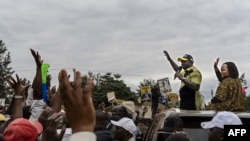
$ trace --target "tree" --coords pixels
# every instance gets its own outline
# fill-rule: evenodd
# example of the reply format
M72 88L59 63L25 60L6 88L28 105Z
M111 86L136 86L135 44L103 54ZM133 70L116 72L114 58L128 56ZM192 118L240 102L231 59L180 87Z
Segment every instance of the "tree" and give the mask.
M9 64L11 63L10 51L9 53L5 45L1 39L0 41L0 77L1 75L0 80L0 98L5 98L9 96L9 94L13 93L12 92L12 90L7 84L6 78L7 80L8 78L8 77L14 73L14 72L10 66L9 68Z
M126 100L136 101L136 97L135 93L131 91L129 87L125 84L123 80L121 80L121 76L120 74L116 74L112 75L112 73L106 73L105 75L97 74L96 75L90 72L89 71L88 75L84 75L82 78L82 82L84 83L88 77L89 76L92 76L94 78L93 95L93 101L95 105L95 107L102 102L106 102L107 104L107 93L110 92L114 91L117 99Z
M244 91L243 91L245 98L244 96L244 101L245 107L247 111L250 111L250 95L247 96L246 91L247 87L248 89L247 84L247 80L245 78L245 73L243 73L240 77L240 78L242 85Z

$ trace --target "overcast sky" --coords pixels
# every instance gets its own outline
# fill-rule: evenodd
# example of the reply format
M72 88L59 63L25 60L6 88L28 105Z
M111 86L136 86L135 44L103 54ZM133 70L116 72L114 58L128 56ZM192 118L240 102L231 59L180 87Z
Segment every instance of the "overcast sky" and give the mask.
M78 0L71 1L63 0L0 0L0 40L3 40L6 46L10 52L12 61L11 66L20 77L25 77L32 81L35 71L35 63L29 49L32 48L40 53L44 62L50 64L49 73L52 75L53 85L57 85L57 75L60 69L65 68L71 73L73 68L79 70L84 74L90 71L103 74L110 71L114 74L121 74L124 81L133 91L138 88L140 82L144 79L153 79L155 80L167 77L169 78L173 92L178 92L180 80L173 80L174 72L164 56L163 50L167 50L174 60L186 53L191 54L195 61L194 65L198 67L203 75L201 90L207 100L211 98L211 88L215 91L218 83L213 68L213 62L220 56L219 68L224 61L232 61L237 64L240 74L245 73L249 83L250 81L250 68L249 63L250 41L250 0L159 0L155 1L151 0Z

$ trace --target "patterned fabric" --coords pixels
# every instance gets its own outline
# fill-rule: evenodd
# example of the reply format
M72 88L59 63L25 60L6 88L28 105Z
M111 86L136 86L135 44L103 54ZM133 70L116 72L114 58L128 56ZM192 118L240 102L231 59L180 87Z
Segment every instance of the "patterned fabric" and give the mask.
M216 91L216 93L215 97L221 101L223 102L215 103L211 103L211 109L219 111L244 111L244 107L243 102L244 95L242 95L242 86L240 80L241 79L237 79L227 78L220 83Z

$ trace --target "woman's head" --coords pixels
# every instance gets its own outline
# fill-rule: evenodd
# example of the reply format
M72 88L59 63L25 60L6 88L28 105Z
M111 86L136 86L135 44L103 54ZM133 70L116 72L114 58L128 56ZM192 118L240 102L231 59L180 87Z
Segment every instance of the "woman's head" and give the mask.
M236 65L234 64L236 63L230 62L226 62L222 64L221 68L221 72L222 78L229 77L234 78L234 79L239 77L239 73Z

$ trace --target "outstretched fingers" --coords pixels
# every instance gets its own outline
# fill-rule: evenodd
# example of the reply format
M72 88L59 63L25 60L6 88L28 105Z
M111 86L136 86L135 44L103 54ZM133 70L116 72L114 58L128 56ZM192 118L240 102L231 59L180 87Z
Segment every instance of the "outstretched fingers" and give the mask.
M60 71L58 76L59 84L60 92L64 100L65 99L73 100L71 93L72 89L72 87L71 87L67 73L67 71L63 69L63 70Z
M75 72L74 83L74 88L78 90L79 89L80 91L81 87L81 73L78 71Z
M93 78L91 77L89 78L88 79L83 89L82 90L82 96L83 104L86 105L91 106L92 104L92 92Z

